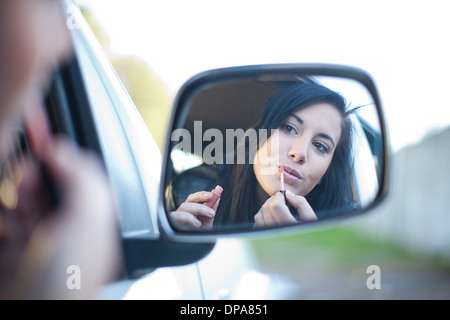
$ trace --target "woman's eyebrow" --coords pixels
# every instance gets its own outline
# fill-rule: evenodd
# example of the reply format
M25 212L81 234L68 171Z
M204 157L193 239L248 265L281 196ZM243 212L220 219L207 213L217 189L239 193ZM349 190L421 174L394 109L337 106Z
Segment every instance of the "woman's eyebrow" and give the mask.
M323 133L319 133L318 136L328 140L332 143L334 149L335 145L335 142L333 138L327 134ZM291 114L291 116L295 118L299 123L303 125L304 124L304 120L300 117L295 114Z
M304 120L298 116L294 114L291 114L291 116L295 118L300 124L304 124Z
M327 134L323 133L319 133L318 136L328 140L332 143L334 149L335 146L335 143L332 137Z

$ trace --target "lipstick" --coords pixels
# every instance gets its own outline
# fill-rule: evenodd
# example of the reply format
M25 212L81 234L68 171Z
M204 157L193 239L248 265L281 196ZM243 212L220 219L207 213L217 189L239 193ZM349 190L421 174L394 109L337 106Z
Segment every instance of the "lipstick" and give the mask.
M213 207L216 203L220 197L223 190L224 189L220 186L218 185L211 191L212 195L212 196L210 200L204 203L206 205L211 208L213 208Z
M286 193L284 182L284 167L280 167L280 191L283 195L285 200L286 205L287 204Z

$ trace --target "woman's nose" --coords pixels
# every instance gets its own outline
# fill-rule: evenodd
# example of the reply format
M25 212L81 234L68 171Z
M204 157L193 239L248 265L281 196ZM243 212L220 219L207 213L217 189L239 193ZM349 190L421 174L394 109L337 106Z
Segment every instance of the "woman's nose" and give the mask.
M305 137L298 137L292 145L288 153L288 156L295 161L300 163L304 163L307 159L308 151L308 143L306 143L306 141Z

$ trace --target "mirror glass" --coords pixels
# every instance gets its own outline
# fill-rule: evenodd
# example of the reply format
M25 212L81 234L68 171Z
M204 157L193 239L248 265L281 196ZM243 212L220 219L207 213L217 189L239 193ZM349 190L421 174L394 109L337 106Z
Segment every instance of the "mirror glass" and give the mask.
M378 106L367 88L356 80L340 77L305 74L267 72L252 76L224 79L206 83L196 88L183 101L171 132L165 184L165 209L173 229L185 232L202 232L238 230L255 230L280 226L310 223L359 213L373 203L379 192L383 174L384 144Z

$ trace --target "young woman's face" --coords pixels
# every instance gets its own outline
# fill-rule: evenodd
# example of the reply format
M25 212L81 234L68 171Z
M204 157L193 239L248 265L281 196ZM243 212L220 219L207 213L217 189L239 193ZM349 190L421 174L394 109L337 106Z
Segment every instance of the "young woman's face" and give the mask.
M299 195L305 196L319 183L330 165L336 147L341 136L341 129L342 117L339 111L333 105L326 103L318 103L297 111L284 120L274 134L260 147L255 156L253 168L260 188L269 196L273 195L280 190L280 167L284 167L285 177L284 175L285 188Z

